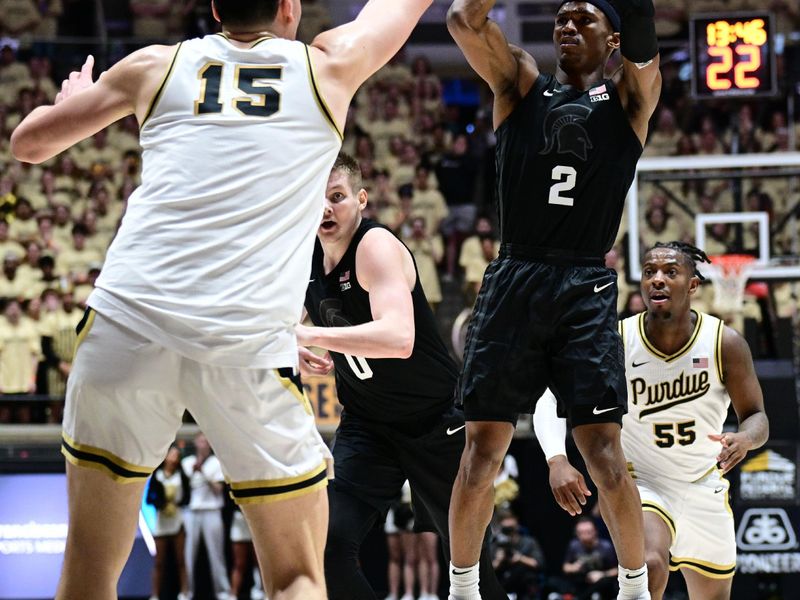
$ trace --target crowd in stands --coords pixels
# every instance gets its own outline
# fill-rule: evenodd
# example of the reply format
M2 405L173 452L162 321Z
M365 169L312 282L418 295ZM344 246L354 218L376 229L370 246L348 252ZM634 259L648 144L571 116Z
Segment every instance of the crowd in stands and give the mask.
M139 183L141 160L136 119L130 116L42 165L22 164L10 157L8 138L16 125L37 106L52 102L63 73L55 73L48 48L25 42L25 34L37 40L58 32L57 21L64 8L61 1L0 0L0 35L14 35L16 39L0 38L0 258L3 262L0 289L4 313L0 326L0 395L0 422L60 421L59 401L30 404L11 400L32 393L57 397L63 394L77 335L73 332L129 198ZM364 215L388 225L411 249L419 267L422 284L434 309L448 294L466 307L474 301L486 266L498 253L493 195L494 143L488 92L476 107L445 102L445 86L426 56L407 56L402 52L363 86L353 103L346 122L343 150L359 159L370 200ZM785 104L777 101L739 101L691 102L677 62L663 59L664 94L653 119L645 156L696 156L731 153L787 151L800 136L800 124L788 121ZM773 255L794 252L791 226L777 227L800 202L797 178L757 178L643 182L640 187L640 247L675 239L694 241L693 215L698 212L721 212L737 208L768 211L776 230L772 237ZM205 1L131 0L127 31L145 38L207 32L214 28ZM625 219L616 243L606 262L620 273L619 311L623 313L638 302L635 285L626 277L627 223ZM734 227L719 225L710 229L708 254L754 250L756 235L746 227L738 248ZM309 40L332 21L323 2L305 1L301 38ZM789 285L775 288L779 315L788 314L793 306ZM709 308L710 286L706 286L699 308Z

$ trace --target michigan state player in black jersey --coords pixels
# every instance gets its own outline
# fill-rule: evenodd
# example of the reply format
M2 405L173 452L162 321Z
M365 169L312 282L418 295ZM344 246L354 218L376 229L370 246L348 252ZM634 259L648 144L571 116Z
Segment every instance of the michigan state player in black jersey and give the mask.
M314 256L305 307L315 327L297 327L303 373L320 374L335 366L338 398L344 408L333 448L335 476L329 487L330 520L325 557L326 582L331 599L356 600L377 598L358 567L358 550L368 531L398 497L406 478L411 484L417 529L435 531L448 540L448 509L451 491L464 445L464 416L453 404L457 370L437 331L437 325L421 286L411 252L385 227L360 215L367 202L357 161L341 153L334 165L327 185L325 208ZM485 550L481 556L482 598L489 600L507 598L493 573L490 556ZM316 356L302 346L316 346L329 350L333 359Z
M548 384L573 427L575 440L599 489L599 502L619 557L620 599L648 598L641 511L637 491L628 475L620 443L620 421L627 402L621 342L616 330L616 274L604 267L603 258L616 236L627 192L646 137L648 121L658 101L660 82L652 0L615 0L616 9L606 0L560 2L552 34L558 62L555 75L541 73L535 60L527 53L508 44L498 25L488 18L493 0L455 0L448 15L448 27L470 64L494 92L493 118L497 137L497 192L502 243L500 257L488 267L470 326L459 393L467 421L467 441L451 504L451 597L457 600L477 599L477 561L482 532L491 515L492 482L510 442L518 414L529 412ZM604 72L610 56L621 44L622 66L608 78Z

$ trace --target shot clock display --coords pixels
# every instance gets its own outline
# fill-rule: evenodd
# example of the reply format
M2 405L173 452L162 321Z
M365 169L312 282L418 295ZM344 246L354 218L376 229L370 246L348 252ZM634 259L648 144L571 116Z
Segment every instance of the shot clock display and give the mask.
M775 68L775 57L771 15L767 13L736 13L725 16L698 15L691 18L691 49L693 70L692 81L692 95L696 98L710 98L724 96L744 96L748 97L774 95L777 90Z

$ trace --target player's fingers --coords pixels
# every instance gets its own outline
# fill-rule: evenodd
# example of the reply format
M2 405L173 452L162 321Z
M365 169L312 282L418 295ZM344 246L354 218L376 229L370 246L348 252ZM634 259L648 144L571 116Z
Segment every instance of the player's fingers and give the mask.
M708 438L713 441L721 442L724 435L720 434L708 434Z
M92 71L94 66L94 57L90 53L87 58L81 69L81 75L85 77L89 77L91 79L92 75Z
M577 483L578 483L580 493L585 497L591 496L592 494L585 482L584 476L579 475L579 479Z
M565 511L572 516L575 516L576 514L559 490L559 493L554 489L554 495L559 506Z

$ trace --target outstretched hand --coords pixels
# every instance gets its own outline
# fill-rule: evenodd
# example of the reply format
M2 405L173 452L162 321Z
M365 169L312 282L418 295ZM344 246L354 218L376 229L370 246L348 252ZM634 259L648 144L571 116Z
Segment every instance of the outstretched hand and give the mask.
M88 55L85 62L79 71L72 71L67 79L63 81L61 88L55 99L56 104L77 93L84 90L93 84L93 77L92 72L94 65L94 56Z
M747 453L752 447L752 443L749 436L743 432L729 432L721 434L709 434L708 438L713 441L722 443L722 450L718 456L717 461L724 474L728 472L735 466L744 459Z
M582 513L582 506L586 506L586 497L591 496L591 492L586 485L583 475L572 466L564 455L557 455L548 461L550 471L549 476L549 482L555 499L559 506L571 515L575 516Z

